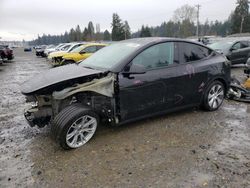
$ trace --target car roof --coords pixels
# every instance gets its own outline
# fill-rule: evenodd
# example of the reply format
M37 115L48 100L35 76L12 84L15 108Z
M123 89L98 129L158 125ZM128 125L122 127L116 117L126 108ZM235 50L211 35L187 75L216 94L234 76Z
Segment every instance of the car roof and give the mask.
M121 41L119 42L130 43L128 42L139 44L142 46L144 46L155 43L155 44L163 42L173 41L180 42L184 42L193 43L198 45L205 46L200 43L189 40L176 38L159 37L148 37L144 38L135 38Z
M248 41L249 43L249 39L234 39L230 38L226 38L223 40L218 41L215 43L220 42L232 42L230 43L243 42Z
M81 47L83 50L85 47L94 46L92 45L99 46L107 46L107 44L101 43L84 43L86 44L82 44L82 45L78 47Z
M83 45L90 46L95 45L99 45L104 46L102 45L106 45L108 44L100 43L88 43Z

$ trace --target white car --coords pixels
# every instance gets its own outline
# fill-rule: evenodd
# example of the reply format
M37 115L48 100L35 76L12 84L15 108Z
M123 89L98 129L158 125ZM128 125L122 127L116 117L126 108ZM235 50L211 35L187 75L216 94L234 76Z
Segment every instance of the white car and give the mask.
M65 55L67 53L80 46L85 44L87 43L68 43L64 45L64 47L63 45L59 51L51 52L48 57L48 60L52 62L55 61L59 61L59 63L62 59L63 55Z
M66 44L64 43L62 43L56 46L45 49L44 54L48 57L49 54L53 52L58 51Z

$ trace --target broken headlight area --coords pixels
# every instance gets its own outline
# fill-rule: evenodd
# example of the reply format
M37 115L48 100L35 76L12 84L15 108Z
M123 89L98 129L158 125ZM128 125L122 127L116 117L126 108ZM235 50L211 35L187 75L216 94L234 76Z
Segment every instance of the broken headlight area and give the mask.
M27 96L26 98L26 102L30 103L30 107L29 109L25 111L24 115L30 126L32 127L36 125L39 127L43 127L46 125L48 125L51 119L52 115L51 97L47 96Z

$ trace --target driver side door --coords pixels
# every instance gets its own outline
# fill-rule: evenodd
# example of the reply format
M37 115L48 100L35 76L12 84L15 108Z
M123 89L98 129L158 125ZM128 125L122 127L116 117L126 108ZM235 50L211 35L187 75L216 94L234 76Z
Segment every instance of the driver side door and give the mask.
M146 49L135 57L125 68L123 72L119 74L120 104L121 120L123 121L133 119L163 111L169 108L173 107L174 102L174 79L176 71L177 64L175 62L175 44L172 42L167 42L165 43L157 44ZM145 69L145 73L141 74L131 73L130 75L131 70L133 70L133 66L141 66Z

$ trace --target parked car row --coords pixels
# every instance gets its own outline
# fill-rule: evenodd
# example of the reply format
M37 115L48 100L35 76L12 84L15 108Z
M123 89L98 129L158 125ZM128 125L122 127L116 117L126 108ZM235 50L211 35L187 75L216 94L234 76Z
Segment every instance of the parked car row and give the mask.
M86 44L77 44L69 49L68 51L55 52L50 54L48 58L51 62L53 66L59 66L69 64L76 63L83 60L87 58L97 51L106 46L106 44L96 43L90 43Z
M6 45L0 45L0 58L2 61L5 60L10 60L14 59L14 57L13 50Z
M96 43L76 42L72 42L74 43L70 43L60 44L56 46L52 45L47 46L45 45L35 47L36 54L37 56L46 57L53 67L69 64L76 63L85 59L92 55L93 53L108 45L101 43Z

